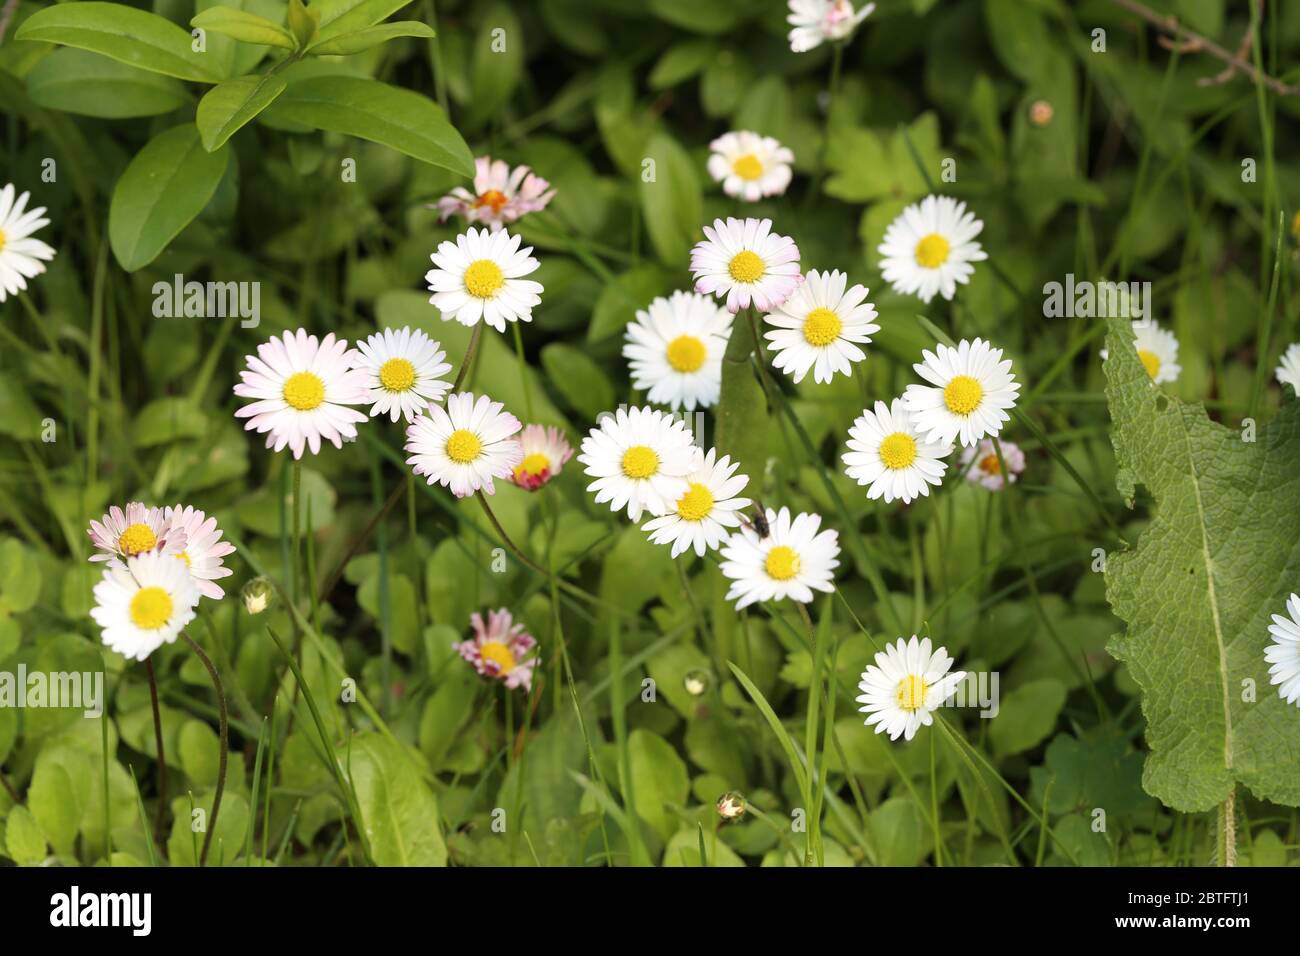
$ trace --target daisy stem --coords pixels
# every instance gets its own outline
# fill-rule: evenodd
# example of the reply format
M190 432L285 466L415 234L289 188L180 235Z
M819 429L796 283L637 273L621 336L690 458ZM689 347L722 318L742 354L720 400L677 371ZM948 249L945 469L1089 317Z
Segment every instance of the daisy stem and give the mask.
M549 577L550 573L535 563L524 554L504 530L491 508L484 493L480 490L475 493L485 513L500 539L516 556L523 563L534 570Z
M352 542L348 550L335 568L318 593L317 604L324 604L344 572L347 565L365 543L378 525L394 507L404 491L408 489L408 482L399 482L390 493L383 505L371 518L367 524Z
M219 731L220 741L218 774L211 812L207 821L207 826L199 862L200 867L205 866L217 820L224 790L229 746L228 716L226 699L222 683L216 669L210 659L197 642L182 629L181 635L194 651L206 668L213 683L219 710Z
M157 684L152 661L146 657L144 662L149 684L158 765L159 781L158 805L155 822L155 842L161 845L163 836L163 824L166 805L167 773Z
M291 496L292 512L291 523L293 543L291 593L295 601L299 600L300 592L301 527L300 521L301 461L295 458L292 465L292 485Z
M455 394L459 392L462 384L472 364L477 351L482 333L483 323L480 321L473 326L470 339L465 356L449 394Z

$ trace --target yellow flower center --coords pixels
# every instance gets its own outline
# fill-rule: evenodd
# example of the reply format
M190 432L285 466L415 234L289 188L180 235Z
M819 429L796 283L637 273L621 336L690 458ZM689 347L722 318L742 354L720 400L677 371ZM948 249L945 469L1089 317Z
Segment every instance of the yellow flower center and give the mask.
M0 228L0 250L3 250L5 243L5 235L4 231ZM1297 220L1300 221L1300 219Z
M1146 370L1150 378L1154 380L1160 370L1161 364L1160 358L1152 352L1148 350L1138 350L1138 356Z
M742 250L731 259L728 268L729 273L733 280L742 283L755 283L764 276L766 269L762 258L750 250Z
M763 174L763 164L753 153L739 156L733 163L733 172L744 180L753 181L759 179Z
M289 377L285 382L283 388L283 398L293 408L302 411L311 411L323 403L325 394L324 384L320 377L310 372L298 372Z
M379 370L380 383L387 391L402 392L410 389L414 385L416 374L414 366L407 358L393 358L386 361Z
M192 560L187 551L183 551L173 556L176 558L183 561L187 568L192 568Z
M500 267L490 259L481 259L473 262L465 271L463 280L466 291L473 296L484 299L491 298L500 290L504 283L504 276Z
M681 335L672 340L667 346L667 359L672 368L677 371L687 373L694 372L700 369L704 363L706 356L706 348L701 340L691 335Z
M895 470L904 469L911 465L917 456L917 448L915 440L908 434L901 432L896 432L886 436L879 446L879 453L882 463L888 468Z
M953 413L959 415L968 415L980 406L983 396L983 389L977 380L968 375L958 375L951 380L945 388L943 395L946 406Z
M509 199L504 193L498 190L492 189L477 197L474 203L474 208L480 208L484 206L490 207L494 213L499 214L504 206L508 203Z
M470 431L463 429L458 429L448 438L446 446L446 454L456 463L464 464L473 461L481 452L482 444L477 435Z
M797 553L790 546L778 545L770 550L765 561L765 571L771 578L781 581L788 580L800 572L801 562Z
M679 500L677 504L677 513L684 521L699 521L706 517L711 512L715 500L709 488L701 483L691 482L687 491Z
M922 677L909 675L899 682L896 691L896 702L900 708L909 712L918 710L923 706L928 689L927 685Z
M937 268L947 260L950 252L950 245L946 238L936 233L932 233L920 239L915 249L915 259L918 265L932 269Z
M129 557L153 550L157 544L157 539L153 531L146 523L136 523L127 527L118 538L118 549Z
M536 476L549 469L550 463L549 459L544 453L535 452L527 455L516 469L515 474L526 474L532 476Z
M980 469L990 475L999 475L1001 471L1000 464L996 454L992 453L982 458L979 463Z
M129 614L132 621L138 628L145 630L155 630L167 623L171 616L173 608L171 597L163 588L156 586L141 588L133 597L129 605Z
M489 641L480 646L480 654L483 659L495 662L499 667L499 674L507 674L513 670L516 664L513 654L505 644L495 641Z
M842 323L837 314L832 310L821 306L812 310L804 320L803 335L807 343L815 347L822 347L828 345L837 339L842 329Z
M659 466L659 459L654 450L646 446L640 445L631 447L624 453L621 464L624 475L631 479L645 479L655 474Z

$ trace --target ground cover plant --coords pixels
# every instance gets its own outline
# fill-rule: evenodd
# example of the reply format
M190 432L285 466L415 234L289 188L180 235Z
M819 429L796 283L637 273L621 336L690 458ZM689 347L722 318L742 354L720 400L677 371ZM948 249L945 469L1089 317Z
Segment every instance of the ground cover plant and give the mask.
M0 29L0 858L5 865L294 866L1070 866L1285 865L1300 860L1300 355L1298 142L1300 6L1251 0L535 0L161 0L130 3L4 1Z

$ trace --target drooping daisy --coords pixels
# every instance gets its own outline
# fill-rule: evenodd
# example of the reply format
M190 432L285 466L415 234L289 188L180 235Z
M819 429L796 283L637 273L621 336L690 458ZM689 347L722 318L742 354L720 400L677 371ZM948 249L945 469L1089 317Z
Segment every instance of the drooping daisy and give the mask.
M784 193L792 178L793 152L774 138L749 131L737 131L724 134L710 143L711 154L707 168L714 180L721 183L726 194L749 202Z
M734 316L706 296L677 290L670 298L658 297L644 310L637 310L635 321L628 324L623 354L630 362L634 388L647 390L649 402L690 410L715 405L720 393L722 360Z
M1275 376L1280 385L1290 384L1296 394L1300 394L1300 343L1292 343L1281 358L1278 366L1275 371Z
M93 591L96 603L89 614L102 628L102 643L129 659L142 660L163 644L174 642L179 633L194 617L200 593L193 577L184 562L152 550L128 559L125 567L109 567Z
M185 529L173 527L161 508L147 506L140 502L130 502L124 510L115 505L99 521L91 520L88 532L93 544L100 552L90 557L91 562L108 562L110 567L125 567L122 560L153 551L170 555L178 555L187 546Z
M982 230L984 224L966 209L965 203L945 196L930 195L917 204L907 207L889 226L878 249L883 276L901 294L915 295L928 304L937 292L950 301L953 297L958 283L967 283L974 270L971 263L988 258L975 238Z
M921 726L930 726L933 721L932 713L950 697L965 677L965 672L948 673L953 663L945 648L939 647L932 654L930 638L919 640L914 634L907 643L901 638L875 655L875 664L867 667L858 686L863 693L855 699L864 705L858 709L868 715L865 724L876 728L875 733L887 733L892 741L901 735L909 742Z
M1292 593L1287 604L1288 616L1273 614L1269 632L1273 638L1273 643L1265 649L1265 660L1271 664L1269 671L1271 684L1278 685L1279 696L1289 704L1300 706L1300 595Z
M838 271L823 273L811 269L804 281L778 309L765 317L765 321L776 328L763 334L776 352L773 361L775 367L793 376L794 383L800 382L811 368L817 383L830 382L836 372L850 374L852 363L865 359L865 352L858 346L871 342L871 335L881 328L872 321L877 315L875 307L865 299L868 291L862 284L846 289L847 275Z
M671 557L675 558L690 547L702 558L708 549L717 548L728 534L726 529L739 527L741 523L740 511L751 503L749 499L736 497L749 481L748 476L734 474L739 463L732 463L727 455L717 459L715 448L704 454L697 449L696 468L687 476L688 488L677 500L671 511L646 523L643 529L650 534L650 540L657 544L672 544Z
M531 654L537 642L525 629L523 623L514 623L511 613L505 607L495 611L489 611L486 625L479 613L471 614L471 621L474 633L470 639L453 645L463 658L472 664L478 674L503 682L508 689L522 687L525 692L530 691L533 671L538 662L537 654Z
M696 244L692 250L691 267L694 274L696 291L726 299L726 308L733 313L752 304L764 313L779 307L793 292L802 280L799 271L799 250L792 239L771 232L772 220L749 218L743 220L728 218L725 223L720 219L702 229L707 239Z
M534 174L527 165L521 165L513 169L504 161L485 156L475 159L474 193L462 187L455 187L450 194L441 198L437 204L440 221L445 221L453 215L460 215L470 223L486 224L495 231L529 213L539 211L549 203L555 194L548 181Z
M618 512L626 506L630 520L638 521L644 511L656 516L667 514L688 489L687 476L694 472L696 447L684 421L646 406L628 409L620 408L612 415L605 415L583 440L578 461L585 465L585 474L595 479L586 489L596 494L596 504L609 502L612 511Z
M521 462L514 468L512 479L516 485L530 491L536 491L561 472L563 465L572 457L572 447L558 427L530 424L523 429L519 439L523 456Z
M923 350L924 362L913 366L918 375L930 382L931 386L913 384L908 386L902 400L918 431L931 443L952 443L959 438L963 446L973 445L979 438L998 434L1003 423L1009 420L1007 410L1014 407L1020 386L1011 373L1011 360L1002 360L1002 350L993 348L981 338L972 341L962 340L955 349L938 343L935 353Z
M164 508L164 516L169 526L183 534L184 548L175 555L188 568L200 593L208 598L221 599L225 592L215 581L233 574L233 570L225 567L222 558L236 551L232 544L221 540L223 532L217 527L216 519L190 506L177 505Z
M872 2L867 3L859 10L855 12L853 3L848 0L789 0L789 11L787 21L792 27L788 37L792 51L796 53L808 52L824 42L842 40L849 36L863 20L874 11L876 4Z
M868 498L874 500L882 497L887 504L898 498L905 503L928 494L930 485L939 486L947 466L943 460L952 450L949 444L928 442L923 438L901 400L896 398L889 407L877 400L873 410L864 410L849 430L848 446L851 450L843 455L847 475L861 485L869 485Z
M387 414L394 423L402 415L410 423L429 404L439 402L451 386L440 377L451 371L451 365L445 362L445 353L438 343L422 331L404 327L399 330L388 328L359 342L349 356L352 367L366 370L371 417Z
M839 564L838 532L832 529L819 532L821 516L810 513L801 513L792 519L788 508L782 507L779 512L765 509L770 534L761 539L751 527L743 526L724 543L720 553L724 559L719 570L732 581L726 600L737 599L737 610L756 602L789 598L802 603L812 602L814 590L828 592L833 590L833 571Z
M267 434L266 446L277 452L288 446L297 460L308 447L313 455L319 453L322 437L341 449L343 440L356 438L356 424L367 421L366 414L348 406L366 403L368 399L366 370L349 367L347 342L329 333L320 340L300 328L295 332L286 332L258 346L257 355L246 356L247 368L240 373L242 382L233 387L236 395L257 400L236 410L236 417L249 419L245 429Z
M431 257L435 267L425 274L428 287L434 294L429 301L441 311L443 320L454 320L471 327L481 320L499 332L504 332L506 322L531 321L533 307L540 303L541 283L523 278L539 268L539 261L531 256L532 247L520 248L521 238L503 229L493 232L471 228L457 237L455 243L444 241Z
M991 491L1000 491L1008 479L1013 484L1025 468L1025 455L1017 445L1008 441L1001 441L1002 459L1006 466L1008 474L1004 477L995 446L991 439L983 439L975 446L969 446L962 451L961 464L967 480L977 483Z
M466 497L480 490L490 495L495 493L494 478L510 478L523 459L523 451L516 435L522 426L519 420L485 395L476 397L473 393L462 392L448 397L445 407L434 405L408 427L405 450L412 454L407 460L415 474L427 477L429 484L438 483L449 488L458 497Z
M50 223L44 216L45 206L24 211L31 193L24 192L15 198L15 186L11 182L0 189L0 304L9 296L27 289L27 280L44 272L46 267L43 263L53 259L56 251L44 242L31 237L32 233Z

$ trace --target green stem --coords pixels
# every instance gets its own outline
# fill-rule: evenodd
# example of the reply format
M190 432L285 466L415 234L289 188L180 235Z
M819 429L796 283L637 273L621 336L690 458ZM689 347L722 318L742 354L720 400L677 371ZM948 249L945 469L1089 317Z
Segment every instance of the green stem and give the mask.
M218 774L211 812L208 819L205 836L199 860L199 867L205 867L217 821L225 785L229 744L227 703L221 680L211 660L198 644L183 630L181 635L194 651L206 668L214 687L219 709L219 733L220 741Z
M465 356L449 394L454 394L458 393L476 354L482 334L483 322L481 321L474 325Z
M158 765L159 781L158 805L155 821L155 840L158 845L163 845L163 825L166 806L167 782L167 773L157 684L152 661L146 657L144 662L149 684Z

